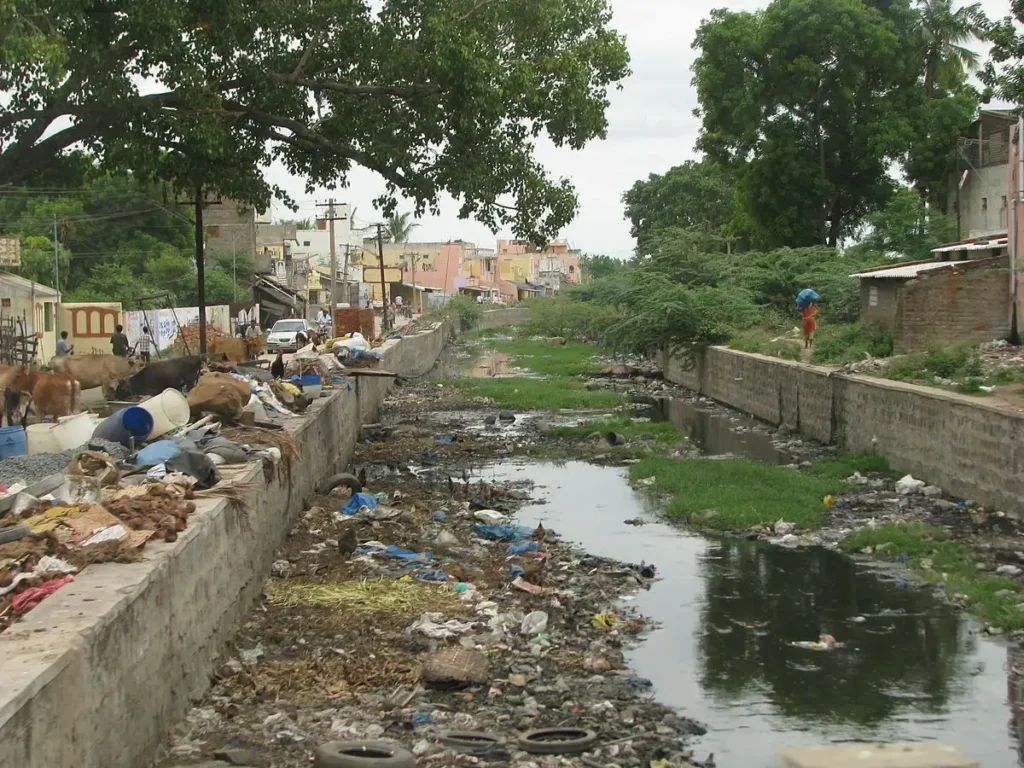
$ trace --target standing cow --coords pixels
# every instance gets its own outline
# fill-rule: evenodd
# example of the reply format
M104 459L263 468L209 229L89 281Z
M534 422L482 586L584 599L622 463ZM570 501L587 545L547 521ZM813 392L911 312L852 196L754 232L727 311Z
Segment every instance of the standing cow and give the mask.
M72 415L78 412L81 396L81 386L71 375L64 373L49 373L41 372L25 366L10 368L0 379L0 384L5 392L5 409L9 393L24 394L28 394L41 421L46 415L55 418ZM28 403L21 424L27 422Z
M124 358L110 354L89 354L81 356L62 356L51 358L50 365L53 371L70 375L78 381L82 390L103 387L104 395L108 400L112 398L119 382L126 380L141 369L142 363L133 358Z
M198 381L203 365L201 358L197 356L175 358L153 362L120 384L116 390L116 397L123 399L158 395L166 389L180 390L185 387L192 388Z

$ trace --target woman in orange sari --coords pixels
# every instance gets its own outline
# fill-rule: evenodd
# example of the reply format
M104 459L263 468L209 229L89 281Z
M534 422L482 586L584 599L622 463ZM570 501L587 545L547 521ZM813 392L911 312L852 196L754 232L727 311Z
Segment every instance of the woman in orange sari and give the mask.
M809 349L813 342L813 337L816 332L817 324L818 306L816 302L811 302L803 312L803 332L805 349Z

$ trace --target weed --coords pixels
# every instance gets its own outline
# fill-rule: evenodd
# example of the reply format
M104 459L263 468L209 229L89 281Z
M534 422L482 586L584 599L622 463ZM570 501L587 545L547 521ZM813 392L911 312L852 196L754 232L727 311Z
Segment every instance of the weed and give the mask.
M458 378L437 380L433 383L463 390L468 396L489 398L499 405L516 408L559 409L606 408L622 405L622 396L616 392L586 390L581 381L571 379L547 380L511 377L513 378Z
M698 527L725 530L745 530L783 519L804 528L820 526L825 514L824 496L841 491L842 483L830 477L764 464L750 460L688 459L678 460L652 456L631 468L632 479L656 477L656 489L674 494L666 512L671 516L683 517Z
M989 374L988 379L991 384L996 385L1006 385L1021 382L1024 378L1024 372L1009 368L999 368Z
M879 327L871 327L858 324L826 325L818 333L813 345L812 360L817 363L840 365L864 359L868 354L872 357L890 357L893 352L893 339L889 332Z
M834 480L845 480L855 473L859 473L863 475L872 474L879 474L889 476L895 476L885 457L876 454L862 453L851 453L822 459L814 463L809 472L822 477L830 478Z
M964 381L973 378L980 379L983 374L981 360L976 349L967 344L937 349L925 353L909 354L896 359L889 365L886 375L891 379L932 384L936 378Z
M856 531L841 544L844 550L854 552L870 547L874 556L892 559L909 558L908 564L929 581L943 583L949 596L963 595L973 612L989 623L1011 629L1024 628L1024 613L1019 608L1021 586L1014 581L978 571L968 544L951 540L948 530L940 527L921 524L883 525L876 529L863 528Z
M596 355L597 350L593 344L570 342L564 345L555 345L543 340L520 340L492 339L487 342L489 347L512 357L516 365L526 368L536 373L552 376L576 376L583 373L599 370L601 366L601 360Z
M627 416L611 416L604 418L584 421L578 425L553 427L550 432L554 437L585 438L596 432L603 434L610 432L621 433L629 442L647 435L655 442L670 444L678 442L681 437L679 430L670 422L638 422Z
M791 360L801 360L801 342L796 339L767 338L760 330L748 330L733 337L727 344L730 348L740 351L754 353Z

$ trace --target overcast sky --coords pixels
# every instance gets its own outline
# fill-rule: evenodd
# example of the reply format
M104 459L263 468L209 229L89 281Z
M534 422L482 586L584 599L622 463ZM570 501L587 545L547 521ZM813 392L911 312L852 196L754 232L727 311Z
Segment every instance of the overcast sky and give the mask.
M724 6L736 11L755 10L769 4L767 0L610 0L614 13L614 26L626 36L633 74L624 82L622 90L610 93L608 138L593 142L581 151L558 149L544 142L538 146L537 157L555 177L568 176L577 190L580 208L575 219L561 234L575 247L590 253L603 253L626 259L631 255L634 243L622 211L621 194L637 180L665 170L695 156L694 147L700 123L692 114L697 102L689 71L696 53L690 47L700 22L712 9ZM449 197L443 202L441 216L423 218L413 237L422 241L470 240L481 246L492 246L497 237L510 237L509 231L494 236L489 229L471 220L459 220L457 205ZM336 198L357 207L355 223L364 225L378 219L371 201L383 191L383 181L374 173L358 167L350 176L350 187L334 192ZM313 217L319 211L314 205L332 193L329 189L313 197L306 194L304 182L278 167L270 169L270 180L284 187L301 204L298 214L275 208L275 217ZM981 0L983 8L990 18L1001 18L1009 12L1009 0ZM399 206L399 210L411 210L412 204Z

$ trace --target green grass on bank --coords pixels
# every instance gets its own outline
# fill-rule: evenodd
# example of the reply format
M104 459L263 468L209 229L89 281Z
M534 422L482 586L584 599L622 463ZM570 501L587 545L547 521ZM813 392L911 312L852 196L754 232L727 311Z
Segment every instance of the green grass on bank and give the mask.
M544 340L527 340L491 339L487 342L488 347L513 358L513 364L542 375L570 377L599 370L604 366L598 354L598 348L591 344L572 342L562 345L551 344Z
M680 430L669 422L638 422L625 415L583 421L577 426L556 426L551 428L550 434L556 437L573 438L586 438L595 433L615 432L623 435L629 442L645 436L656 442L669 444L678 442L681 438Z
M839 494L845 487L845 479L855 472L888 471L884 459L873 455L852 454L824 460L805 471L763 464L752 460L647 458L631 468L631 477L636 480L654 477L656 489L673 495L666 514L685 519L698 528L741 531L782 520L794 523L801 528L817 528L824 522L826 511L825 496Z
M738 351L759 354L784 359L797 361L801 359L802 345L802 340L794 339L780 338L776 335L772 335L760 329L750 329L736 335L728 341L727 346Z
M841 544L847 552L857 552L870 547L873 557L893 559L908 557L908 565L930 581L944 584L949 596L963 601L971 611L989 623L1009 629L1024 628L1024 614L1018 606L1022 598L1020 585L1011 580L978 570L967 544L951 540L948 531L940 527L921 524L887 525L874 529L863 528L856 531Z
M489 398L499 405L512 408L535 409L581 409L614 407L622 404L623 398L618 392L586 390L582 381L569 379L550 380L511 377L507 378L454 378L437 380L433 383L462 390L467 396Z

